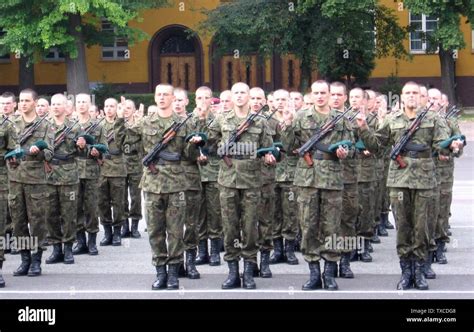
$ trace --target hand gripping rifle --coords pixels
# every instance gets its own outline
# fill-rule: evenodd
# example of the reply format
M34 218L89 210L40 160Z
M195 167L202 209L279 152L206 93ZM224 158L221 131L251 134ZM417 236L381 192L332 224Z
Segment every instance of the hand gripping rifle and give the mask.
M160 158L160 154L166 153L164 150L166 149L170 141L172 141L176 136L181 127L194 115L190 112L185 119L181 122L174 122L164 133L162 138L153 148L142 160L143 166L148 167L153 174L156 174L157 172L155 165L156 160Z
M389 157L396 162L399 166L399 168L406 168L407 165L400 154L409 146L409 142L412 137L419 128L423 119L424 119L429 111L433 105L433 103L431 103L421 111L417 115L416 117L410 125L400 137L393 147Z
M250 126L254 123L255 118L261 114L265 110L269 108L267 104L263 106L256 112L251 114L239 125L237 129L233 131L225 144L218 149L218 155L223 159L225 163L229 168L232 167L232 163L231 159L227 153L230 147L232 147L240 138L243 133L247 131Z
M53 151L63 143L74 128L79 122L79 120L77 120L69 127L66 126L66 127L61 133L54 141Z
M296 153L301 157L303 157L308 166L311 167L313 166L313 162L311 152L317 143L321 141L327 134L334 130L336 124L344 118L347 113L351 111L352 107L348 107L344 112L340 113L335 117L331 120L327 122L320 128L316 132L311 138L298 149L293 152Z

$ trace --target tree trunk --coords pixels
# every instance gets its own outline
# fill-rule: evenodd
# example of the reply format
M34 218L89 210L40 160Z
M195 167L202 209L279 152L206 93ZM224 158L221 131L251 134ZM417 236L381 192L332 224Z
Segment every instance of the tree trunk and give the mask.
M455 61L453 57L453 52L450 50L444 50L441 44L439 50L439 54L441 69L441 79L442 87L441 85L442 92L448 96L450 104L454 105L457 104L457 99L455 77Z
M77 31L75 27L80 27L81 23L81 16L78 14L70 14L68 25L69 34L75 38L75 43L78 54L77 58L72 59L69 54L65 54L65 60L67 71L67 90L69 94L88 93L90 92L89 85L86 60L85 47L84 39L81 31Z
M27 88L33 89L35 88L34 77L34 63L28 64L28 58L22 57L20 57L19 62L19 91L20 91Z
M305 56L303 56L300 63L300 69L301 73L300 80L300 89L303 93L304 94L308 89L311 83L311 71L312 73L311 65L308 58Z

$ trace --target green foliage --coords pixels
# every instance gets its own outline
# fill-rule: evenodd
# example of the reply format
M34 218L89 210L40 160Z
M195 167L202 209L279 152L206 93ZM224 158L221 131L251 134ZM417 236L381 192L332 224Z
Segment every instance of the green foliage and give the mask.
M387 96L401 95L402 87L403 87L398 77L393 72L391 75L387 77L385 81L379 88L379 92Z

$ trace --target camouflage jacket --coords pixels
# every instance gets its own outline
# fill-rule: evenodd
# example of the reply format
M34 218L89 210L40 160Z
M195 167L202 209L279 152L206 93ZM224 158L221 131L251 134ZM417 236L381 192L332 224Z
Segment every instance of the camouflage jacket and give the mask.
M54 153L53 158L49 164L52 170L47 176L48 183L54 185L71 185L79 183L78 172L78 168L76 162L76 156L81 151L76 145L76 139L80 131L79 125L74 123L75 121L66 119L64 123L60 126L56 126L54 119L52 121L51 127L55 135L55 140L65 130L71 126L75 125L72 130L61 144L54 144Z
M6 121L0 128L0 186L5 190L8 186L8 181L6 161L4 159L4 155L17 147L17 134L14 127L12 123ZM0 122L3 122L3 117L0 115Z
M98 160L90 155L90 148L78 152L76 160L78 168L79 179L98 179L100 175L100 170ZM105 137L105 133L103 128L100 124L90 135L94 137L97 144L103 144L107 147L107 142ZM90 127L101 120L95 120L89 119L87 122L79 124L79 132L82 133L86 132ZM104 119L102 123L106 120Z
M256 150L262 148L271 147L273 143L268 127L266 119L262 117L257 117L254 122L241 136L236 145L230 148L235 148L234 155L239 157L230 156L232 161L232 167L229 167L221 160L218 178L218 183L224 187L242 189L259 188L263 185L262 178L262 168L263 160L256 158ZM209 129L209 145L218 143L220 149L226 143L231 135L245 119L237 117L234 110L228 112L220 115L214 120Z
M359 162L358 182L371 182L377 180L376 167L377 169L377 156L380 152L374 153L369 154L371 155L366 156L363 152L356 149L356 158ZM374 131L375 131L378 126L378 120L376 116L370 113L367 118L368 120L369 128ZM358 133L358 137L365 143L364 140L360 137L360 133Z
M21 147L24 151L25 155L20 162L18 166L9 172L9 180L12 181L25 184L46 184L45 162L51 161L53 154L52 150L54 138L54 133L51 129L51 124L45 119L40 125ZM21 115L14 120L14 124L19 140L26 130L41 119L37 116L33 122L26 123ZM35 155L30 155L29 150L38 140L43 140L47 145L47 147Z
M125 126L115 127L115 122L109 122L105 119L103 126L105 133L106 139L108 146L108 154L105 155L103 159L103 163L101 167L101 176L106 177L127 177L127 169L126 162L123 149L123 145L125 137L126 131Z
M181 163L185 171L186 181L187 186L188 190L197 191L203 190L202 189L200 171L196 159L190 159L188 155L183 155ZM197 116L193 116L189 121L188 128L193 132L198 132L199 126L199 120Z
M301 187L308 187L324 189L339 190L343 190L343 180L342 167L339 159L334 156L335 160L318 160L313 158L313 166L309 167L303 158L299 158L295 174L294 185ZM329 120L337 116L338 110L331 110L328 115L317 112L313 106L312 108L299 112L291 128L286 134L288 135L286 139L290 146L284 148L292 151L300 147L310 139L314 135L317 130ZM351 126L348 120L344 118L335 126L334 130L324 137L321 143L327 146L342 140L353 140L351 132Z
M188 190L188 186L183 165L181 160L169 161L160 158L155 165L157 173L153 174L149 168L144 168L140 186L145 192L150 192L158 194L163 194L181 192ZM151 151L157 143L161 141L164 133L171 126L173 122L181 122L182 118L174 114L171 117L163 118L156 113L152 115L145 117L132 127L126 128L127 133L130 131L141 137L145 155ZM199 154L198 149L193 145L185 143L185 137L192 132L189 121L180 129L175 138L170 141L165 151L178 154L182 160L184 156L189 160L196 160ZM119 118L115 121L116 131L125 130L124 119Z
M357 183L358 181L360 170L360 161L357 159L355 146L353 146L349 151L348 156L344 159L340 161L342 166L343 172L343 183L348 184ZM355 119L351 124L352 130L351 132L353 137L353 141L356 142L359 140L358 131L354 123Z
M143 145L141 140L141 136L135 132L131 130L127 130L125 136L123 144L123 151L125 158L127 174L141 174L143 170L142 159L144 154L143 151ZM126 128L132 127L137 125L137 122L128 123L130 122L125 122Z
M387 181L387 187L392 187L416 189L431 189L436 186L435 167L431 153L436 152L440 150L438 144L442 141L448 138L448 134L445 121L434 114L429 112L422 122L419 128L412 137L411 142L426 145L431 151L425 152L427 156L421 155L417 158L413 158L407 155L403 155L402 158L407 164L407 168L399 168L398 164L392 160L390 162ZM360 132L366 146L371 150L376 152L385 147L394 145L409 126L413 119L409 119L403 111L399 110L389 117L377 130L374 135L373 131L369 130L364 130Z
M437 171L438 175L437 173L439 183L452 183L454 179L453 177L454 173L454 158L458 158L462 155L463 149L456 154L450 151L447 155L449 159L445 161L440 160L436 154L434 159ZM456 135L462 135L460 130L459 125L456 119L449 119L445 121L447 125L448 133L448 137Z
M276 182L288 182L293 183L296 166L298 162L299 157L291 151L284 151L286 152L281 152L282 156L281 160L276 166L276 176L275 178ZM290 128L279 125L278 127L277 136L275 140L276 142L279 141L284 145L282 146L288 146L289 142L285 141L287 137L284 132L286 132Z
M208 157L208 162L205 164L199 165L200 176L201 178L201 182L217 182L219 172L220 164L220 159L217 155L217 144L214 143L212 146L208 145L205 147L205 151ZM206 120L201 120L196 117L192 119L195 121L197 131L202 132L208 134L209 128L216 119L211 112Z
M263 164L262 167L262 174L263 184L270 184L275 182L276 176L276 165L269 165ZM267 121L267 126L269 135L271 136L273 141L278 141L281 139L277 138L277 133L279 129L279 121L273 117Z

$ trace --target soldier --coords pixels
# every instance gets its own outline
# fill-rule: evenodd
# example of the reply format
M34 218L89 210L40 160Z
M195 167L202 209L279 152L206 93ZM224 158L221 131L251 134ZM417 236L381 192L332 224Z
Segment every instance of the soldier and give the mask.
M329 152L327 145L334 144L343 140L351 140L351 127L346 119L342 119L317 145L321 150L314 149L310 153L311 165L303 157L299 158L296 170L294 183L298 188L298 196L299 216L302 227L302 247L304 259L308 262L310 273L310 279L302 286L302 290L313 290L322 288L321 274L319 261L324 258L325 262L323 277L325 289L337 290L336 276L337 262L340 258L340 253L335 246L328 245L327 240L339 234L340 220L342 208L342 196L343 184L342 169L339 160L347 157L348 151L342 146L337 147L335 153ZM326 123L338 115L337 110L331 110L328 104L330 94L329 85L326 81L319 80L313 83L311 87L313 99L315 103L313 108L299 112L293 124L285 123L292 128L286 135L290 143L286 150L292 151L300 147L305 143Z
M73 250L73 255L85 254L94 255L98 255L96 244L97 233L99 232L98 207L98 182L100 170L99 163L102 157L101 153L95 148L83 150L77 155L76 162L78 167L79 179L79 184L77 204L77 226L76 233L77 243ZM104 130L100 124L104 120L93 120L90 116L89 110L91 105L91 97L87 94L78 94L75 99L75 103L78 117L81 134L87 134L93 137L97 144L107 145ZM88 235L86 240L86 231Z
M244 257L243 287L247 289L255 289L256 285L253 278L254 267L257 263L258 241L258 209L261 193L262 180L261 173L261 160L255 158L256 149L270 147L272 146L272 140L268 132L266 121L263 117L257 117L250 123L248 128L241 136L238 141L239 145L225 146L229 138L236 129L249 118L251 111L249 107L249 88L247 84L240 82L232 86L232 100L234 104L234 109L213 121L209 129L209 144L220 142L219 153L226 158L227 162L222 162L219 170L218 181L220 188L220 199L222 218L224 229L224 241L225 251L224 260L228 262L229 275L222 285L222 289L228 289L241 287L241 282L239 274L239 263L240 257ZM268 165L276 162L275 157L268 152L264 158Z
M117 100L113 98L109 98L104 101L105 120L103 126L108 147L108 153L104 157L104 161L101 166L99 182L99 200L98 204L100 216L100 221L104 229L104 237L100 243L101 247L110 245L117 246L121 246L121 228L126 219L124 208L124 203L127 171L126 160L123 153L123 145L125 137L125 127L118 131L115 128L115 121L118 104ZM124 108L125 99L123 97L120 108Z
M131 131L127 131L123 145L123 152L126 163L126 172L124 196L124 209L125 219L122 226L121 237L126 238L130 237L135 238L140 238L141 236L138 230L139 220L142 219L141 208L141 191L139 187L139 183L142 176L142 166L141 161L143 157L143 148L140 136L135 134ZM136 108L135 103L131 100L125 100L123 104L124 112L125 126L127 127L136 125L137 121L136 117ZM130 194L130 208L129 205L129 192ZM131 219L131 228L128 220Z
M48 194L44 162L52 159L53 133L50 128L49 122L37 116L35 108L38 97L36 92L30 89L24 89L20 93L18 106L21 114L14 122L18 135L21 148L24 155L20 152L8 158L9 166L16 169L9 173L10 189L8 198L13 224L13 236L29 240L29 246L20 248L21 264L13 274L15 276L39 276L41 272L42 249L40 245L46 238L46 225L47 207L46 202Z
M198 149L186 144L185 139L190 132L188 126L183 126L165 148L165 154L160 154L152 167L145 168L140 185L144 193L146 220L150 243L153 255L152 264L156 267L157 278L152 286L153 290L179 288L178 271L180 261L184 251L183 232L186 216L186 197L185 192L187 188L184 168L181 164L181 158L186 155L190 160L198 158ZM159 110L152 116L144 117L142 122L136 126L127 128L127 131L133 131L141 136L145 153L149 153L162 139L165 132L174 123L180 123L184 120L173 113L172 104L174 98L172 85L160 84L155 88L155 100ZM124 126L122 110L118 111L118 119L115 125L120 132ZM201 138L192 137L190 143L197 144L201 142ZM166 269L168 264L168 273Z
M426 106L428 102L429 97L428 95L428 91L426 86L422 84L419 84L420 90L420 107L422 108Z
M17 147L16 138L17 140L15 129L11 120L6 120L8 119L5 113L9 114L7 111L0 116L0 238L4 239L3 243L8 247L8 245L5 241L11 236L11 231L9 232L9 236L7 236L6 229L6 225L8 214L8 175L6 163L4 158L6 154L13 150ZM11 96L4 93L0 98L0 110L5 111L11 103ZM2 275L2 270L4 258L4 246L0 246L0 288L5 287L5 282Z
M401 278L397 286L398 290L411 288L414 284L417 289L424 290L429 289L423 271L424 263L428 255L429 238L427 220L429 214L428 210L435 186L435 170L433 161L431 156L433 151L439 151L442 155L449 152L440 149L439 143L447 138L447 131L444 123L432 113L428 112L413 135L410 140L424 146L423 149L409 150L407 146L400 156L402 165L392 160L390 164L387 186L391 188L390 194L391 202L397 226L397 251L402 272ZM420 87L414 82L407 82L402 89L402 109L396 112L380 126L374 135L369 132L364 115L357 116L357 123L360 128L364 142L369 149L375 151L381 147L390 146L397 143L419 111L420 99ZM450 144L450 150L462 149L462 143L455 141Z
M229 111L232 109L233 109L232 99L232 95L230 90L226 90L222 92L221 91L220 97L219 95L221 109L220 112L220 113L224 113Z
M51 99L51 108L52 116L51 127L55 135L55 139L53 147L53 159L49 162L50 168L47 177L50 190L47 203L49 208L49 212L47 220L47 224L50 242L53 244L53 251L50 257L46 260L46 264L52 264L62 262L65 264L74 264L74 259L72 251L72 246L76 236L76 230L77 214L70 211L77 211L77 202L79 178L75 158L78 149L84 150L86 146L86 140L82 137L77 138L79 131L78 121L66 120L66 111L67 101L66 96L59 94L55 94Z
M49 110L50 106L48 100L47 100L43 98L39 98L37 102L36 107L35 109L37 114L39 117L43 117L45 114L49 114Z
M304 109L303 106L304 106L303 95L299 92L295 91L291 91L293 92L290 92L290 96L291 104L294 108L294 112L296 113L299 111Z
M358 193L358 175L360 171L360 165L355 153L355 149L350 149L347 158L341 160L343 175L343 187L342 206L340 230L340 236L346 239L356 239L356 225L359 208ZM333 82L330 86L330 100L329 104L331 108L343 112L345 108L345 104L347 100L347 88L342 82ZM346 247L341 250L341 258L339 266L339 276L342 278L355 278L350 266L350 262L351 252L358 248ZM349 243L357 243L357 241L350 241ZM351 134L358 137L356 132Z
M296 188L293 184L295 169L299 157L291 151L286 151L280 162L276 165L276 186L275 190L276 194L275 209L275 217L272 224L273 242L274 251L270 259L270 264L275 264L285 262L291 265L297 265L299 262L295 255L296 236L298 232L297 197L297 193ZM278 90L273 93L274 99L274 106L279 110L275 113L274 117L278 122L277 134L275 139L275 143L282 138L280 133L289 130L290 126L285 126L285 121L289 123L293 122L294 112L288 107L289 101L289 93L285 90ZM280 142L285 146L289 142Z
M98 119L98 118L100 114L99 108L95 105L91 105L89 109L89 114L91 118L91 119L95 120Z

